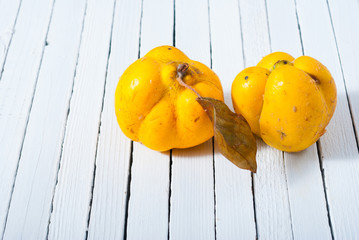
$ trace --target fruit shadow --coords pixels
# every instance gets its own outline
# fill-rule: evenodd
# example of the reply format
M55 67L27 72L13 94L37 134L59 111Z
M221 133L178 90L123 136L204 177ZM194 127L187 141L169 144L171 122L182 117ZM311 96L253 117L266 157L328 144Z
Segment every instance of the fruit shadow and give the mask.
M330 122L326 128L326 133L317 141L318 149L318 153L323 159L323 161L336 161L344 162L356 160L359 164L358 128L355 123L359 123L359 119L355 119L359 116L359 91L349 91L350 94L348 98L346 93L342 91L338 91L336 110Z
M190 160L195 159L213 159L213 146L212 148L213 137L201 144L190 148L182 149L172 149L172 160L176 162L176 159L186 159Z

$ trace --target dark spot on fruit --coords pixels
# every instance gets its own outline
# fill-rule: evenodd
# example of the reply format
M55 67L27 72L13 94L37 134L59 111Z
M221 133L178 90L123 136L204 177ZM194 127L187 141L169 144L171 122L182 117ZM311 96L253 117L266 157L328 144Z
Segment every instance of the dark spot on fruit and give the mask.
M293 106L293 112L297 112L297 107L295 106Z
M198 117L194 119L194 122L196 122L201 118L199 117Z
M247 76L245 76L245 80L248 80L249 77Z
M282 62L285 64L289 63L285 60Z
M169 46L168 50L172 50L171 46L170 48Z
M281 140L285 139L283 138L287 136L284 132L281 131L277 131L280 135Z
M309 121L308 117L305 117L305 121Z
M134 133L133 129L131 127L130 132L133 133Z

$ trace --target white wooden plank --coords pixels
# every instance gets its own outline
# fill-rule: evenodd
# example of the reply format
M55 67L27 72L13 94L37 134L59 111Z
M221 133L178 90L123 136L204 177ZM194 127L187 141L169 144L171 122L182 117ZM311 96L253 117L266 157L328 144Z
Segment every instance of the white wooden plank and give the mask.
M270 33L271 45L271 50L274 52L279 51L286 52L290 54L295 58L303 55L298 26L296 15L295 3L294 1L274 0L267 0L267 4L268 21ZM277 14L280 12L282 14Z
M327 190L327 197L333 232L335 239L350 239L359 235L359 208L357 203L359 200L359 193L353 189L359 189L359 179L358 175L359 167L359 157L347 101L344 84L333 31L332 30L327 3L324 1L297 1L297 11L302 33L304 49L305 54L315 57L319 60L331 71L332 75L336 82L338 96L336 112L327 128L327 133L320 140L321 152L323 164L325 182Z
M113 100L119 76L138 56L139 38L139 32L141 13L141 0L135 1L116 1L114 24L111 45L111 52L107 76L104 105L101 121L101 126L96 163L96 176L93 194L93 199L89 227L89 239L123 239L127 196L127 188L129 173L129 165L131 153L131 141L121 131L117 123L114 111Z
M198 146L185 150L173 150L173 156L171 193L170 228L170 239L215 239L214 201L213 176L213 168L212 161L213 157L212 150L212 141L210 140Z
M263 57L271 52L271 48L267 24L265 4L264 0L260 0L250 1L239 0L239 4L240 16L242 31L243 42L244 56L244 63L245 67L255 66L261 59ZM239 69L238 73L242 70L243 69Z
M254 215L252 188L252 179L249 171L241 170L221 155L216 148L214 157L215 161L215 184L216 206L216 239L256 239L256 234ZM225 5L219 1L212 0L209 2L210 7L211 44L212 48L212 67L221 80L226 104L233 110L231 96L231 86L235 77L244 66L238 1L237 0L227 1Z
M1 78L4 64L8 50L14 31L14 29L19 10L19 9L21 5L21 1L19 0L9 1L4 0L0 1L0 80Z
M168 231L168 210L170 157L168 152L162 153L151 150L139 143L135 142L133 149L133 160L131 180L131 193L129 201L127 235L127 239L167 239ZM152 48L163 45L172 45L173 41L173 1L159 0L155 1L143 1L143 13L141 35L141 44L140 53L142 58Z
M163 45L173 45L174 9L174 5L173 1L159 0L151 1L147 1L143 0L143 13L141 33L141 48L140 53L141 57L142 57L153 48Z
M53 1L46 1L42 0L30 1L24 0L18 16L16 28L12 41L11 46L8 51L7 58L0 84L0 186L0 236L2 236L6 219L18 162L27 121L36 84L38 72L41 61L44 46L52 11Z
M168 229L168 208L169 186L169 152L162 153L151 150L139 143L134 143L131 182L131 192L128 213L127 238L130 239L167 239Z
M5 232L4 239L19 239L25 236L29 239L46 239L47 228L51 210L51 205L58 167L62 142L69 104L77 58L85 9L85 0L75 2L67 0L56 2L47 39L48 45L45 49L29 120L19 165Z
M171 196L170 223L170 239L215 239L214 193L213 154L212 138L210 140L198 146L189 149L179 150L173 150L172 155L172 173ZM207 0L198 1L178 0L175 7L176 13L175 31L176 39L176 46L187 54L191 58L210 66L210 42L209 27L208 4Z
M104 83L106 74L112 23L113 19L114 5L114 1L110 0L105 1L89 0L87 4L86 16L83 30L78 63L70 107L62 153L60 161L60 167L57 186L55 192L53 206L53 210L49 227L49 238L54 239L79 239L85 237L88 223L89 207L92 195L91 191L93 182L94 172L94 165L103 95L104 91Z
M288 198L288 194L286 180L285 171L283 163L282 152L270 147L260 140L258 140L257 143L258 150L257 157L258 170L254 177L255 207L256 205L256 219L258 235L258 239L293 239L292 235L290 209Z
M343 71L346 87L346 89L351 107L351 111L353 116L353 122L355 126L357 142L359 142L359 93L359 81L357 80L359 76L359 71L357 64L359 61L359 51L357 44L359 41L359 31L352 26L358 26L359 22L359 2L354 0L340 2L339 1L328 1L330 9L337 45L341 60L341 64Z
M291 210L293 233L295 239L331 239L331 232L329 224L328 214L326 206L326 202L323 185L316 145L315 144L307 149L298 153L285 153L285 164L287 176L289 196Z
M176 0L175 5L176 18L175 23L175 40L176 46L184 52L189 57L195 60L203 63L210 67L211 63L210 48L209 17L208 16L208 5L207 1L203 0L193 2L188 0Z
M257 156L257 161L258 169L256 174L254 174L254 186L256 214L257 232L259 239L292 239L291 218L284 164L282 152L268 146L262 141L258 139L257 144L258 149ZM270 52L270 42L268 32L265 3L263 0L251 1L251 2L240 0L239 4L240 8L243 38L243 43L246 67L255 66L261 58Z
M293 233L294 239L330 239L331 235L327 213L326 203L316 144L299 153L284 153L285 165L287 180L291 213ZM268 18L270 32L272 51L282 51L290 53L293 57L298 57L302 55L302 50L294 1L272 0L267 2Z

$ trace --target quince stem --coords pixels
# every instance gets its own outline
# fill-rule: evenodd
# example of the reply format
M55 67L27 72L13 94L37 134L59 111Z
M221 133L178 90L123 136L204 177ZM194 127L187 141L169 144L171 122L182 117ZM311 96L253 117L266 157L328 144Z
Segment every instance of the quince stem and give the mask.
M176 79L180 85L186 88L191 90L192 91L196 94L198 98L202 99L202 96L193 88L184 82L183 79L184 78L189 67L189 64L187 63L182 63L184 64L179 64L177 68L177 72Z

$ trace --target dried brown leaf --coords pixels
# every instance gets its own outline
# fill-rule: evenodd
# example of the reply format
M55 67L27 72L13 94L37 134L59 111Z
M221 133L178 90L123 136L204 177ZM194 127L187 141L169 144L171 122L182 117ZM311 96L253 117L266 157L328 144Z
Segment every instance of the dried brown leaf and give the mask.
M257 149L256 145L256 141L246 120L242 116L232 112L227 106L226 104L216 99L200 97L197 100L206 112L212 121L214 126L214 138L220 152L230 161L240 168L249 170L255 173L257 169L256 158L256 153Z

